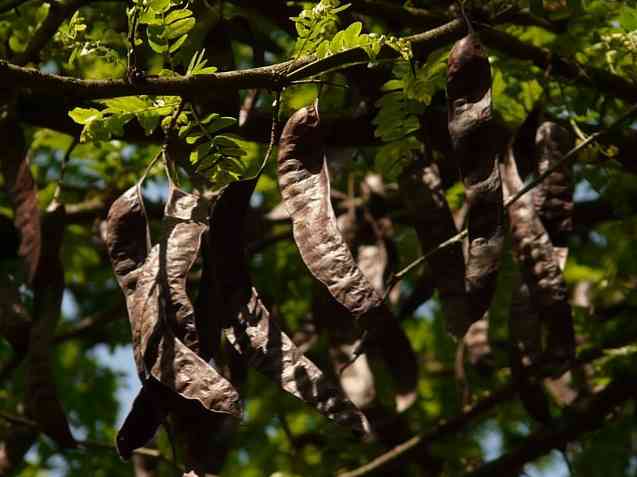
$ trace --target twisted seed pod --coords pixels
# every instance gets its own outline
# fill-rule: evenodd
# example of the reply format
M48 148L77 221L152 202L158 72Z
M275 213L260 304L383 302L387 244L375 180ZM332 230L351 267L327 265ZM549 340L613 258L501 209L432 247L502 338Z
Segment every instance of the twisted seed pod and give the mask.
M281 135L278 154L278 168L279 184L284 204L292 220L294 238L303 260L307 267L317 280L327 287L333 298L356 317L363 328L369 331L369 342L383 351L383 358L397 379L397 405L400 410L406 409L415 400L418 377L417 361L406 336L399 323L385 304L383 298L361 271L337 226L337 222L330 198L330 180L325 158L317 106L313 105L299 110L290 117Z
M544 325L547 329L547 337L546 356L561 369L567 368L575 353L575 339L570 306L567 299L566 286L549 237L533 206L532 199L528 194L522 196L508 208L510 220L514 254L521 266L523 279L529 288L530 295ZM502 164L502 175L505 188L505 194L508 198L521 189L523 185L518 173L514 158L510 152Z
M37 188L31 173L27 156L27 150L23 132L15 120L8 118L0 122L0 128L4 142L4 152L0 161L5 184L4 186L15 213L14 224L20 235L19 255L23 257L25 263L28 283L33 283L40 256L41 242L41 234L40 213L37 200Z
M279 184L284 203L292 220L294 237L304 262L312 274L326 286L335 299L357 317L364 315L370 310L381 306L383 300L359 269L351 253L337 227L336 219L330 198L330 184L319 125L318 111L315 105L308 108L303 108L292 115L283 130L279 144L278 163Z
M270 316L252 283L245 257L244 223L250 200L260 174L252 178L231 183L222 191L212 213L210 223L209 248L210 259L206 264L212 266L210 274L218 283L219 296L222 301L219 305L219 318L223 326L226 339L246 361L248 365L255 368L279 384L281 388L311 405L329 418L363 432L368 432L369 428L366 420L360 412L323 374L320 369L304 356Z
M574 185L571 166L567 165L551 173L535 190L533 196L535 208L547 231L554 247L565 247L573 227L572 219L573 211L573 199ZM556 123L547 121L541 124L537 131L536 137L537 159L537 175L541 174L557 163L573 146L573 137L566 129Z
M207 224L191 220L193 216L199 218L207 216L207 204L173 187L166 208L167 218L164 224L165 235L161 244L150 249L147 219L141 195L140 181L116 200L108 212L106 241L116 278L125 295L132 332L134 354L138 372L144 386L117 438L118 451L122 457L129 458L133 450L154 434L170 409L184 409L198 403L205 410L225 413L237 416L241 414L238 394L227 380L176 337L169 323L169 316L176 330L195 347L197 341L192 333L192 306L185 291L185 277L198 252L200 238ZM177 250L182 240L186 242L181 250Z
M436 163L427 163L424 157L405 168L399 179L401 197L406 206L418 237L422 252L426 253L458 232L442 188L439 171ZM465 263L461 243L455 243L429 256L427 260L429 267L433 270L432 279L434 285L438 290L447 328L451 334L461 339L472 323L481 317L472 316L473 310L468 305L465 287Z
M497 163L503 135L499 131L492 115L491 104L491 74L489 60L476 33L470 33L454 45L448 60L447 92L448 100L448 125L455 156L459 165L465 188L465 196L468 207L468 255L466 263L466 287L473 320L480 319L489 308L495 289L503 243L503 207L501 183ZM460 329L456 333L467 331Z

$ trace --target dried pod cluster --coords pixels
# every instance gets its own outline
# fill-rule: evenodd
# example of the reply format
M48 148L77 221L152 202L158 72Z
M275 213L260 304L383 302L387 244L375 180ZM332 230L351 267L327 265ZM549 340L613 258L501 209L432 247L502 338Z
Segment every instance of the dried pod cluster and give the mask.
M360 269L339 229L331 201L329 172L326 161L318 109L316 104L295 112L288 121L281 135L278 154L278 168L279 184L284 204L292 221L294 238L304 262L314 277L327 288L334 299L350 313L368 333L369 343L380 351L385 362L393 372L396 382L397 408L404 411L415 399L418 375L417 361L404 331L385 303L383 297Z
M331 386L320 370L299 351L271 318L252 286L244 256L243 223L258 176L231 184L220 192L218 201L213 204L197 194L190 194L176 187L169 175L170 193L164 212L161 241L152 247L139 182L113 203L108 216L107 245L115 274L126 298L133 339L134 353L143 387L118 436L118 448L124 459L150 438L168 414L195 416L207 412L240 416L242 411L238 392L216 367L206 362L218 352L218 330L223 329L226 338L247 363L275 380L283 389L313 405L330 418L350 425L362 431L368 430L363 415L335 387ZM194 307L187 293L187 275L202 250L204 245L203 276L198 303ZM229 229L238 231L230 238Z
M448 124L455 156L464 182L465 198L468 208L468 248L465 271L467 296L470 313L457 329L450 330L458 336L462 336L470 324L482 317L490 305L495 288L504 238L502 190L498 166L502 138L492 113L491 94L491 72L488 57L476 33L472 32L454 44L448 60L447 92L448 102Z

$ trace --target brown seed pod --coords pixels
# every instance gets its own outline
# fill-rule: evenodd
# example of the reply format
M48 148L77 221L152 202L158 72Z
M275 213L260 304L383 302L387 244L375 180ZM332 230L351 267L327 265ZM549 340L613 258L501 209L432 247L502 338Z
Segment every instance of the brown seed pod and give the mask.
M508 208L512 234L514 255L520 264L524 281L528 285L531 298L547 331L547 340L545 354L551 363L557 366L557 371L567 368L574 357L575 349L575 339L570 306L568 302L566 286L549 237L533 206L532 197L528 194L522 196ZM520 190L523 185L518 173L511 149L501 167L506 196L510 197Z
M168 402L171 409L192 406L196 401L206 410L239 416L241 412L238 394L228 381L177 338L168 323L171 318L176 330L191 339L187 331L192 328L192 307L185 289L185 277L198 252L200 238L207 224L191 220L193 216L199 218L207 216L207 204L173 187L166 208L167 218L164 224L165 235L162 244L154 246L146 258L145 254L149 249L148 225L140 189L141 180L113 203L107 219L107 245L115 274L126 298L133 338L133 348L138 371L144 385L139 398L141 404L132 408L129 420L134 423L145 422L146 429L142 432L133 426L124 426L118 436L118 450L123 457L128 456L141 439L153 435L165 416L167 408L156 403L152 412L141 410L144 403L148 403L157 392L148 392L147 385L157 389L156 383L148 384L154 379L184 399L175 398L173 394L160 398ZM181 250L175 250L181 240L185 241ZM171 253L170 258L161 254L159 250Z
M359 269L351 253L338 229L330 198L330 184L319 125L318 111L315 105L300 110L293 114L288 121L282 133L279 144L278 163L279 183L284 203L292 220L294 237L304 262L312 274L326 286L335 299L357 317L364 315L371 309L381 306L383 300Z
M468 210L468 256L466 262L466 287L473 320L481 318L489 308L495 289L503 243L503 206L501 184L497 162L504 138L494 121L491 106L491 73L488 57L476 33L472 32L454 44L448 60L447 92L448 100L448 125L454 151L463 179Z
M209 245L210 263L214 269L210 274L217 281L222 301L218 307L220 319L227 339L247 363L278 383L283 389L306 402L331 419L362 431L368 431L368 425L363 415L339 390L328 381L319 368L304 356L270 316L252 285L245 256L245 242L244 223L249 207L249 201L261 173L254 177L229 184L221 193L211 215Z
M194 310L193 306L188 295L186 282L187 276L197 257L202 243L202 236L207 229L210 206L209 202L201 196L187 193L180 189L170 180L169 197L164 210L163 229L163 235L160 246L160 253L164 278L164 288L167 294L165 314L169 325L177 337L190 349L199 354L199 339L196 328Z
M400 192L418 236L422 252L426 253L456 234L457 230L443 190L438 168L435 163L428 163L424 157L405 168L399 179ZM481 317L473 316L474 310L468 305L465 287L465 262L461 243L456 243L440 250L428 257L427 261L432 272L432 281L438 291L445 318L448 331L458 339L462 339L471 324Z
M535 208L547 231L554 247L565 247L573 227L572 221L574 184L570 165L564 165L563 167L553 172L535 189L533 197ZM547 121L541 124L537 131L536 137L537 155L537 175L541 174L557 163L573 146L573 137L566 129L556 123Z
M383 298L361 271L338 228L330 197L330 180L324 153L319 117L317 107L313 105L298 111L291 116L282 133L279 144L278 161L279 184L284 203L292 220L294 238L303 260L310 271L330 292L336 301L356 317L363 328L369 332L368 343L381 351L384 359L396 378L398 408L405 409L415 400L418 377L417 361L402 327L385 304Z
M20 234L20 241L19 254L25 260L28 284L33 282L40 255L41 241L40 213L37 200L37 187L32 177L27 156L27 150L22 129L13 120L5 119L0 125L0 129L3 133L4 143L4 152L0 161L4 178L6 191L15 213L14 223Z
M42 235L48 238L43 242L33 280L34 298L33 314L34 318L29 338L25 384L28 414L36 421L41 429L63 447L75 447L75 442L58 396L52 365L52 353L54 336L61 312L62 299L65 286L63 265L60 258L60 252L63 240L65 216L65 207L54 199L42 221Z

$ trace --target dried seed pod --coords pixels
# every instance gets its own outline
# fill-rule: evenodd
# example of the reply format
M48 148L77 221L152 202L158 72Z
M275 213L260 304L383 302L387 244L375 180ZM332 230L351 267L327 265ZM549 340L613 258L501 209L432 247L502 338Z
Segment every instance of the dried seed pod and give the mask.
M338 228L330 197L330 182L319 125L320 121L316 105L298 111L291 116L282 133L279 144L278 161L279 184L284 203L292 220L294 237L303 260L310 271L330 292L335 299L357 318L362 327L369 332L369 344L385 351L383 357L397 379L397 400L401 409L408 407L415 399L418 377L417 361L406 336L399 323L384 303L384 299L374 288L357 265L352 254Z
M424 157L405 168L399 179L400 192L416 231L422 252L426 253L457 233L456 227L443 190L438 168L435 163L428 163ZM446 321L446 326L450 333L459 339L463 337L470 325L482 317L474 315L475 310L468 305L465 287L465 262L461 243L455 243L432 254L427 261L432 272L432 282L438 290Z
M245 256L245 237L244 224L250 200L260 174L252 178L231 183L223 190L213 210L210 223L209 252L213 269L211 274L217 282L222 300L218 307L220 319L227 339L249 364L275 381L286 391L314 406L319 412L336 421L364 431L368 431L368 425L363 415L323 374L312 362L302 355L287 335L281 331L275 321L271 319L252 284Z
M4 152L0 164L2 168L7 194L15 213L14 223L20 234L20 240L19 255L23 257L25 262L28 282L32 284L40 256L41 238L40 213L37 200L37 187L32 177L27 156L27 149L24 138L24 133L15 121L7 119L0 124L4 141Z
M383 299L374 289L358 267L351 253L337 227L336 220L330 197L330 184L319 125L319 117L316 105L298 111L291 116L283 130L279 144L278 163L279 184L284 203L292 220L294 237L304 262L312 274L326 286L335 299L357 317L364 315L371 309L381 306Z
M488 58L476 33L472 32L456 43L449 56L447 83L448 109L448 125L454 151L463 179L468 210L468 255L466 263L466 287L473 319L480 319L489 308L495 289L503 243L502 190L497 162L504 138L494 121L491 108L491 72Z
M207 205L174 189L166 209L169 216L164 226L166 234L161 246L156 244L143 259L149 248L148 226L140 189L141 181L114 202L107 218L107 245L115 274L126 298L133 337L133 348L138 371L145 388L152 378L184 399L167 398L172 409L197 402L206 410L239 416L241 412L238 393L227 380L176 337L168 322L169 316L173 318L177 330L188 336L187 331L192 320L192 306L185 291L185 276L197 254L202 231L201 225L194 225L190 218L199 216L201 207L207 210ZM124 427L118 436L118 445L121 456L127 456L139 442L139 436L152 436L165 416L166 408L156 405L156 409L164 408L164 412L147 412L142 415L139 406L132 408L130 422L144 422L149 431L141 433L130 426ZM184 238L188 242L181 251L175 251L176 241ZM160 248L175 252L171 259L160 253ZM141 389L140 398L143 404L150 400L141 397L147 390Z
M194 309L187 292L186 278L197 257L202 243L202 237L207 228L210 206L209 202L201 196L187 193L180 189L170 180L169 196L164 210L163 229L163 235L160 247L162 270L164 274L164 288L166 292L166 307L165 312L168 323L177 337L189 348L199 354L199 339L196 328Z
M52 363L52 353L54 336L61 312L62 299L65 286L63 265L59 256L64 234L65 210L63 205L54 200L47 211L42 222L42 235L48 238L42 245L33 281L34 295L34 319L29 338L27 357L27 369L25 383L28 413L38 424L43 431L63 447L75 447L76 443L73 437L63 409L58 397Z
M523 405L531 417L542 423L548 423L551 418L549 400L543 389L541 382L532 380L528 369L539 364L542 352L542 333L540 317L532 302L529 288L522 278L518 277L513 294L508 322L509 329L511 373Z
M552 173L534 190L534 206L548 233L554 247L565 247L573 227L572 221L574 184L570 165L565 165ZM556 123L546 121L538 128L536 136L537 156L537 175L541 174L557 163L573 146L573 137L566 129Z
M522 196L508 208L513 242L514 253L521 266L523 279L528 286L532 301L538 312L542 322L547 329L546 355L553 364L557 365L559 369L566 369L574 357L575 349L575 339L570 306L567 299L566 285L560 268L556 260L552 244L548 235L532 204L532 197L527 194ZM505 194L508 198L518 192L523 187L511 150L502 164L502 175L505 188Z

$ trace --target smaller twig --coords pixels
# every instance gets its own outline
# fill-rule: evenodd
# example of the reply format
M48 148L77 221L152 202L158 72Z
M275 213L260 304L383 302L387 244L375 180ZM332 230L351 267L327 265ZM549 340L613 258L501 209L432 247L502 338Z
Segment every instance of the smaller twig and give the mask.
M311 84L316 84L338 87L345 89L350 89L349 85L330 81L326 80L314 79L307 79L305 80L294 80L289 83L290 85Z

